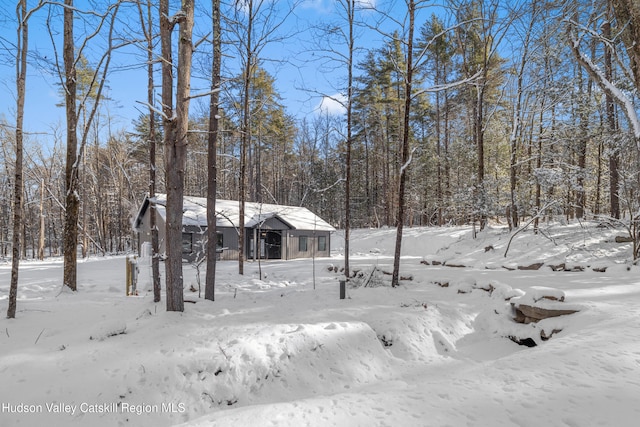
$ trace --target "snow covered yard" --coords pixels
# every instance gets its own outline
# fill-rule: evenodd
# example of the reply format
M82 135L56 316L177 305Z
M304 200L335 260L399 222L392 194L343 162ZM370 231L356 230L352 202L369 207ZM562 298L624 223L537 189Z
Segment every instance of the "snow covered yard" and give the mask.
M262 262L263 280L258 280L258 263L247 263L244 277L236 275L236 262L218 263L216 303L199 300L194 269L185 263L185 299L197 302L186 305L184 313L165 313L164 302L155 305L149 292L149 268L141 260L140 297L126 297L124 287L125 258L88 259L80 264L77 294L61 289L62 261L22 263L17 320L0 319L0 426L52 425L133 426L272 426L501 426L633 426L640 416L640 275L637 267L627 267L630 246L613 242L620 230L600 229L591 224L547 227L546 236L534 236L530 230L516 235L504 257L510 234L496 227L471 240L471 228L405 229L401 275L410 278L397 290L386 286L347 288L347 299L339 300L339 274L327 267L343 265L339 251L331 258L308 260ZM395 229L353 231L351 264L370 285L382 285L389 280L384 271L391 271ZM563 292L566 305L580 310L574 314L522 325L512 321L509 297L534 292L542 285ZM6 310L10 265L0 265L0 309ZM507 336L530 337L539 345L530 348L513 343ZM539 331L560 330L543 342ZM543 261L540 270L519 270Z

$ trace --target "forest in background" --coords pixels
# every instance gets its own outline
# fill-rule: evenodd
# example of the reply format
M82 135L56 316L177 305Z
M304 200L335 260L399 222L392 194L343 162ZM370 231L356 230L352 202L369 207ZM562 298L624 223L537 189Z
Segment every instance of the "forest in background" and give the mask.
M281 10L271 3L255 2L262 9L250 19L238 3L223 4L223 65L219 117L217 195L223 199L239 199L240 180L239 159L247 122L251 130L246 147L247 200L305 206L339 228L345 228L346 167L351 164L349 197L350 227L396 226L401 170L407 172L405 225L446 225L495 220L515 226L530 219L622 219L631 225L638 215L639 168L636 123L615 95L637 102L637 64L623 43L632 21L621 22L615 12L615 1L529 1L454 0L442 3L435 14L427 7L417 15L415 40L407 44L408 20L398 20L383 28L379 23L394 16L371 3L339 2L363 7L308 28L315 33L318 67L345 69L346 52L357 53L350 87L344 74L335 80L338 95L322 94L351 108L351 118L324 110L301 118L289 110L278 91L277 76L266 69L277 58L260 56L263 47L288 35L276 31L295 9ZM104 64L95 47L92 55L78 59L78 132L84 136L78 158L79 240L84 255L128 252L133 246L131 219L149 189L149 115L138 116L128 128L111 128L108 103L116 101L97 91ZM48 136L25 135L21 244L22 258L62 255L65 203L66 129L53 123ZM194 98L190 112L184 194L206 196L209 105ZM16 121L5 112L0 125L0 237L2 257L11 255ZM126 20L111 22L129 48L139 46L142 56L146 55L143 30L148 23L135 22L137 2L121 2L118 7L131 9ZM354 36L352 46L345 42L346 17L363 28L377 22L386 42L371 48ZM205 75L213 51L205 30L194 51L194 73ZM157 192L165 192L161 119L156 115ZM76 12L86 24L112 13L115 2L94 2L95 13ZM411 45L413 78L410 113L406 114L407 47ZM45 4L34 13L49 14L53 21L62 13L57 3ZM76 30L77 43L104 45L106 38L93 38ZM411 162L403 162L403 136L407 122ZM255 35L254 55L242 55L248 32ZM615 84L617 92L604 90L598 75ZM11 58L12 40L3 40L4 56ZM242 70L248 56L251 72L248 80ZM150 33L154 39L158 24L151 18ZM235 66L223 66L230 56L238 61ZM212 17L197 14L195 19L206 22ZM29 60L42 66L42 59L31 56Z

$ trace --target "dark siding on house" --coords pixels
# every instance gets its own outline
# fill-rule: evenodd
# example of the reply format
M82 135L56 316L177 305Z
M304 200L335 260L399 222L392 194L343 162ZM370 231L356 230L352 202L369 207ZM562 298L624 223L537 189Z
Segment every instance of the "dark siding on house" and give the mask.
M289 230L286 239L283 235L283 241L286 240L287 249L286 251L288 259L319 257L326 257L330 256L329 250L330 246L330 232L322 231L313 231ZM325 241L325 250L319 250L318 242L320 237L323 237ZM305 248L303 244L302 249L300 243L301 237L306 238L306 250L300 250Z
M252 238L260 236L260 232L269 234L268 239L276 239L272 241L267 240L266 244L277 244L278 237L280 237L280 248L272 249L266 257L273 258L279 257L284 260L289 259L319 257L330 257L330 231L292 230L289 224L276 216L268 219L255 229L247 229L245 247L249 249L249 243ZM183 261L192 262L204 251L203 239L205 236L206 226L186 226L182 228L185 235L185 249L189 249L183 255ZM222 236L222 249L218 254L219 260L238 260L238 233L236 227L227 227L217 226L217 233ZM142 255L142 243L149 244L151 237L149 215L152 211L148 205L145 210L140 212L142 216L135 218L138 235L138 253ZM160 247L160 254L165 254L165 222L161 215L156 212ZM300 236L306 237L307 244L305 249L304 245L300 246ZM249 250L247 250L246 259L249 259ZM324 244L319 244L319 241L324 239Z

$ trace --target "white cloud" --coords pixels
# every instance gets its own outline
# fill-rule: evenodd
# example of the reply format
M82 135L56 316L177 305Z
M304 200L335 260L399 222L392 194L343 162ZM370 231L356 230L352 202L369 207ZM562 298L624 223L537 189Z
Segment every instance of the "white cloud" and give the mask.
M376 0L357 0L356 3L359 7L367 9L371 8L371 9L375 8L377 3Z
M324 96L318 105L316 110L323 114L336 115L341 115L346 113L346 105L347 97L342 94L335 94L330 96Z
M330 14L336 12L335 0L302 0L301 7L314 10L315 11L322 14ZM362 9L366 10L375 8L378 0L356 0L356 7Z

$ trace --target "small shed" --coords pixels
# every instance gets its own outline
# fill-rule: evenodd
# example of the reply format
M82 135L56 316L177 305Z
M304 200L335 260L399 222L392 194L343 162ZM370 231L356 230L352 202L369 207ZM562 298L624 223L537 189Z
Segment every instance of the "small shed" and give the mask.
M245 259L277 259L286 260L300 258L325 257L329 256L331 235L335 228L306 208L253 202L245 202L244 220L245 234ZM200 197L185 196L183 203L183 215L182 238L183 260L191 262L205 255L205 240L207 227L206 214L207 199ZM218 260L238 260L240 207L238 201L216 200L216 227ZM138 235L139 252L144 244L151 241L150 216L155 207L161 254L165 252L166 194L160 194L153 198L145 197L133 222L134 229Z

